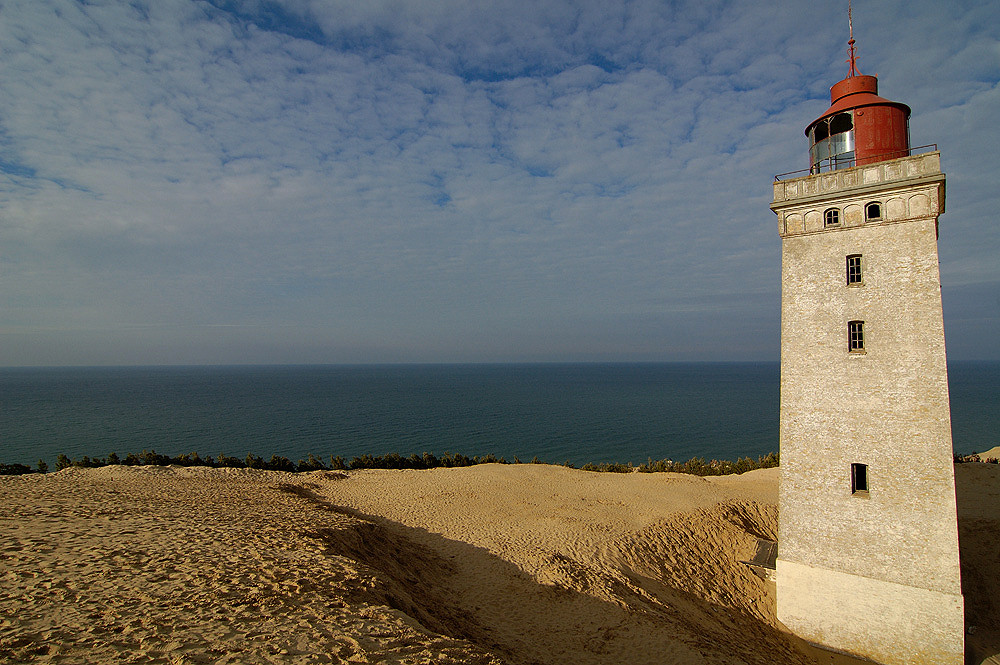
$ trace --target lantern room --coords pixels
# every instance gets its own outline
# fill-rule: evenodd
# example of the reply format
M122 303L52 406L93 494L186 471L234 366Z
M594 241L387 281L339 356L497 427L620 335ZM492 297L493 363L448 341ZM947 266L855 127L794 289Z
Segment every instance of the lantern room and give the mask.
M831 107L805 129L805 133L810 141L810 173L816 173L909 156L908 120L911 112L908 106L879 97L877 77L861 74L857 69L852 24L848 53L849 72L846 78L831 87Z
M856 75L840 81L831 88L831 107L819 118L810 124L805 132L810 140L810 164L812 173L849 167L902 157L909 155L908 125L910 110L906 105L887 100L877 95L877 80L876 76Z

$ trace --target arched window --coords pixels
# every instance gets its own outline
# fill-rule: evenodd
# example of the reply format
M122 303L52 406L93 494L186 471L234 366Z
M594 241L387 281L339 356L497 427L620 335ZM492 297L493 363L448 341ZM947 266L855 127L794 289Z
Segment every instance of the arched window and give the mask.
M881 205L877 202L871 202L865 205L865 221L878 220L882 218Z
M839 225L840 221L839 216L839 209L832 208L825 211L824 216L824 226L827 227L835 226Z

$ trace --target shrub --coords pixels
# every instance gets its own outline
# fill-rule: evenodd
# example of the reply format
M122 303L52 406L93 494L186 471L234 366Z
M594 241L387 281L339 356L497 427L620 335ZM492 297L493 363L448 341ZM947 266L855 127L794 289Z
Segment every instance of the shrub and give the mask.
M72 461L72 466L84 468L94 468L104 466L106 465L104 461L99 458L92 459L87 456L85 456L78 460Z
M281 456L273 455L267 463L267 469L271 470L291 472L295 471L295 465L288 458Z
M274 455L268 461L249 452L243 460L223 454L214 459L210 456L202 459L196 451L172 458L152 451L143 450L140 456L130 452L123 461L113 452L106 459L85 457L74 461L62 453L56 457L56 471L71 467L93 467L114 464L137 465L164 465L203 466L263 469L290 472L304 472L320 470L375 469L426 469L442 467L460 467L490 463L508 464L505 458L489 454L473 457L447 452L440 458L429 452L403 457L396 452L377 457L367 454L353 457L349 463L340 456L330 456L330 467L326 466L322 459L310 453L307 459L294 463L285 457ZM738 458L735 462L723 460L711 460L695 457L682 464L669 459L655 461L649 458L645 464L634 466L630 463L586 463L582 470L596 472L627 473L635 471L647 473L662 472L685 473L704 476L744 473L751 470L774 467L779 464L779 455L773 452L753 460L748 457ZM24 465L6 464L0 466L0 473L30 473L32 469ZM955 462L980 461L977 454L966 456L955 456ZM38 472L48 472L48 465L39 459ZM534 464L545 464L537 456L530 461ZM572 462L568 460L562 466L575 468ZM984 461L996 464L999 460L991 458ZM513 463L522 463L516 456Z
M310 453L307 460L299 460L296 469L299 472L306 472L320 470L325 470L327 468L321 459L317 458L312 454Z
M216 466L228 468L244 468L246 465L239 458L228 456L221 452L216 461Z
M205 460L203 460L197 452L192 452L187 454L182 454L172 458L171 462L183 466L214 466L214 460L210 457Z
M631 463L627 464L615 463L601 463L599 464L587 463L580 468L586 471L601 472L628 473L635 470Z
M266 464L262 457L256 456L252 454L248 453L244 461L244 463L247 468L258 469L262 469L266 468Z
M158 465L162 466L169 465L171 461L170 457L156 453L154 449L148 451L144 449L138 458L141 465Z
M30 466L18 463L12 464L0 464L0 475L22 475L34 472Z

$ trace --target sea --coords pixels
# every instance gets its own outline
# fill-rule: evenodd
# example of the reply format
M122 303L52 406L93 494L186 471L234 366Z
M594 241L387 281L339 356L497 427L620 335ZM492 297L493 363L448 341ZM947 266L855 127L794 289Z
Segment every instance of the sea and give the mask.
M284 456L295 462L312 454L328 462L334 456L435 454L491 455L513 460L574 464L611 462L640 464L648 460L729 459L760 456L778 450L779 363L623 363L262 366L0 368L0 462L34 465L44 459L52 469L58 453L74 459L151 451L172 456L194 452L204 456ZM949 367L954 449L961 454L1000 446L1000 362L951 362Z

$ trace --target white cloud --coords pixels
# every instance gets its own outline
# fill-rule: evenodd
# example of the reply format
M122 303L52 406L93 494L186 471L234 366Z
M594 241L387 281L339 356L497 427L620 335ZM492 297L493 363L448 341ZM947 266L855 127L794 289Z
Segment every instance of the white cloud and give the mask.
M0 332L0 363L382 360L773 357L777 335L778 244L769 203L771 174L805 165L804 126L826 108L828 86L842 76L846 22L839 9L806 3L696 2L335 2L319 1L74 3L67 0L20 0L0 8L1 97ZM913 106L912 139L941 144L949 177L949 212L942 222L942 274L960 284L1000 280L989 174L999 73L995 11L972 4L953 13L935 3L884 2L855 15L863 67L881 69L884 94ZM764 341L740 333L749 318Z

